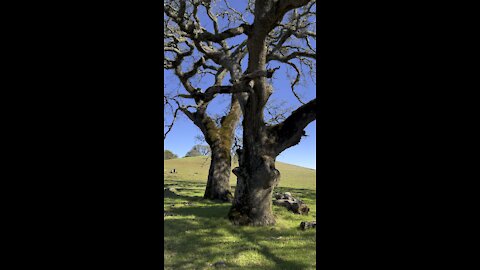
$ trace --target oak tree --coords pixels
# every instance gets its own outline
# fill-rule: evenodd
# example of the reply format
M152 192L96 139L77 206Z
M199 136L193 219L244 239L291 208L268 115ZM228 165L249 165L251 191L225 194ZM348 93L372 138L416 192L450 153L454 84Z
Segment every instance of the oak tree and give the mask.
M213 130L222 129L228 114L218 127L213 120L205 117L206 105L219 94L228 94L232 96L231 109L240 109L243 116L242 127L242 148L237 150L240 165L231 171L237 176L237 184L231 208L227 217L236 225L271 225L276 222L272 212L272 198L273 190L280 180L280 173L275 167L275 161L278 155L287 149L299 143L305 132L307 125L316 119L316 98L307 102L302 101L295 90L301 77L305 75L302 67L306 67L314 77L316 63L315 0L261 0L249 1L244 9L240 11L234 8L238 1L227 1L200 0L180 1L167 1L165 6L166 24L170 30L165 33L165 37L170 37L173 43L167 43L166 50L174 51L177 58L165 60L164 68L174 69L188 94L178 96L194 99L196 104L180 108L193 122L202 123L199 127L211 126ZM272 83L273 75L281 67L269 68L271 63L290 67L296 75L290 86L291 91L302 104L288 116L273 123L265 118L266 106L274 90ZM196 74L211 71L215 76L215 83L203 91L192 86L189 79ZM197 56L190 70L184 71L179 67L184 57L193 54ZM199 10L205 10L214 30L210 32L200 19ZM221 136L221 131L217 136L217 144L224 145L226 141L231 146L232 136ZM212 12L214 4L223 5L225 10L217 9L217 13ZM211 144L212 140L206 138L212 149L212 156L215 151ZM224 76L228 72L229 80L225 83ZM235 41L234 46L229 46L227 41ZM210 135L207 129L203 128L205 136ZM224 23L225 29L220 29L220 21ZM189 112L189 106L196 111ZM218 20L224 15L226 19ZM247 61L241 62L245 56ZM181 48L179 44L187 45ZM235 116L239 117L240 111Z

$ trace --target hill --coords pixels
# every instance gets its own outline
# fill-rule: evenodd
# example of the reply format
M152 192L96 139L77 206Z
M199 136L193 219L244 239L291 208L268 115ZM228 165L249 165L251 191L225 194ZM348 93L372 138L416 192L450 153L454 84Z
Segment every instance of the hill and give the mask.
M172 180L200 182L206 183L207 179L210 162L210 158L203 156L198 157L190 157L166 160L164 160L164 180ZM288 187L312 189L316 189L316 170L276 161L276 168L281 172L281 177L279 187ZM230 182L232 186L236 186L236 176L232 173L230 177ZM170 173L172 169L176 169L177 173ZM233 163L232 169L239 164Z
M280 187L275 188L275 192L289 192L307 204L310 209L308 216L294 214L283 207L273 205L272 209L277 223L273 226L260 227L246 226L233 226L227 218L231 203L220 203L203 199L210 161L207 157L189 157L177 159L164 160L164 185L176 189L176 196L164 196L164 269L214 269L217 262L224 262L228 269L256 269L271 270L280 269L284 270L311 269L316 269L316 229L300 230L299 226L302 221L309 221L316 220L316 205L315 170L280 162L276 162L276 167L281 173ZM236 177L232 174L230 179L233 192L236 184ZM169 173L174 167L179 173Z

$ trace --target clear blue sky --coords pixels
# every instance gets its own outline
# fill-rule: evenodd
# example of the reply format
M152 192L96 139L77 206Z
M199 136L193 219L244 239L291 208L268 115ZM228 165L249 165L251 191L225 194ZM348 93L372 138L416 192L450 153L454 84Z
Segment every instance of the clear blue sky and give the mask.
M179 112L177 120L172 130L164 141L164 149L170 150L182 158L193 146L198 143L194 138L202 133L186 116ZM299 144L288 149L281 153L277 158L278 161L315 169L316 167L316 120L307 126L306 131L307 137L303 137ZM294 96L290 88L290 82L294 79L295 75L291 67L272 61L269 66L269 68L280 66L281 68L275 73L272 81L274 92L271 98L278 102L285 101L287 106L294 110L301 105L299 101ZM303 102L307 102L316 97L316 86L314 80L308 76L305 76L296 90ZM165 91L172 92L186 93L178 80L171 71L164 70L164 75L166 88ZM209 105L208 112L211 114L221 114L229 104L230 99L228 95L220 95ZM212 84L213 79L208 76L195 84L203 90ZM204 14L200 14L200 18L208 30L213 32L210 21ZM240 37L228 40L229 44L236 44L239 40L243 40L245 36ZM166 120L172 119L170 114L165 115ZM233 1L233 3L238 3L243 1ZM311 40L314 47L315 42ZM306 74L307 70L303 73Z

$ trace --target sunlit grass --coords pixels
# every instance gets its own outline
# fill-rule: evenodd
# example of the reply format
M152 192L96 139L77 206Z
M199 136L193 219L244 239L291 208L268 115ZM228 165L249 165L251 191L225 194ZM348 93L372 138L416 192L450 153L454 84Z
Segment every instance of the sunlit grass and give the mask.
M210 163L210 159L207 157L189 157L187 158L183 158L167 160L164 161L164 179L169 180L189 181L206 183ZM297 166L276 161L276 168L280 171L281 175L279 186L284 187L311 189L315 190L316 170ZM231 173L230 180L231 185L236 185L236 177ZM232 163L232 169L239 165L236 163ZM175 168L178 173L170 173L170 171Z
M233 226L226 217L230 207L230 203L219 203L201 199L206 184L198 181L174 180L165 180L164 185L176 188L180 196L168 197L164 199L164 210L176 215L164 217L165 228L164 233L164 260L165 269L214 269L214 262L224 261L229 269L316 269L315 254L315 243L316 231L312 230L303 231L299 230L300 221L310 221L316 219L315 194L315 189L301 189L280 187L275 190L280 192L288 191L308 204L310 208L310 214L306 216L296 215L280 207L272 206L277 222L276 226L264 227L249 227Z

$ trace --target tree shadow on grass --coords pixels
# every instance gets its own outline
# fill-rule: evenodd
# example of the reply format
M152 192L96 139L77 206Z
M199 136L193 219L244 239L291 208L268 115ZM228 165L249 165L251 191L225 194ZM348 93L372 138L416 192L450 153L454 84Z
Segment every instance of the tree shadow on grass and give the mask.
M202 224L191 220L183 219L169 219L164 221L165 226L164 239L165 252L169 251L168 253L164 253L164 256L171 256L175 258L171 260L165 260L164 269L203 269L208 267L208 261L204 258L214 257L218 255L214 249L212 249L216 243L210 240L221 236L221 235L212 230L204 230ZM201 253L201 257L197 255Z
M168 219L164 221L165 225L165 232L164 239L165 243L165 248L174 252L176 256L174 262L170 262L165 265L166 269L204 269L210 267L215 260L208 260L212 258L225 258L228 268L233 269L246 269L250 267L261 269L305 269L312 268L308 264L293 260L284 259L277 254L282 254L282 250L288 252L292 252L297 256L303 254L302 250L306 248L305 246L294 246L286 244L276 249L259 242L264 241L272 241L280 236L287 238L295 235L297 229L288 229L280 231L273 231L268 227L259 227L251 230L252 227L246 229L241 227L236 227L229 222L225 217L226 213L229 209L228 205L221 206L217 205L209 205L207 206L198 206L184 207L172 210L175 214L180 215L180 219ZM271 266L244 266L234 262L236 257L245 252L255 251L271 262ZM226 234L237 237L241 241L232 242L222 242ZM183 217L194 215L196 219L183 219ZM194 252L195 256L187 254Z
M202 201L205 200L201 197L197 196L190 196L178 194L178 193L173 195L168 193L164 193L164 199L171 199L175 201L180 200L180 201L191 202L191 203L196 202Z
M310 241L314 240L315 231L307 231L299 233L299 228L291 228L273 229L276 227L238 227L231 224L226 217L231 205L230 203L221 203L209 201L194 195L203 193L205 185L197 182L183 181L169 181L168 186L174 187L179 191L177 196L170 198L166 198L166 201L177 203L184 201L192 203L191 205L184 205L170 209L176 216L164 220L165 227L164 238L166 257L165 269L209 269L213 268L210 264L220 259L226 261L228 269L286 269L315 269L310 260L302 259L301 256L314 256L314 252L310 248L307 253L305 251L313 245ZM236 258L242 254L248 258L248 253L243 252L256 251L269 261L269 265L256 266L252 265L245 266L240 264ZM302 200L315 201L316 194L315 190L276 187L275 192L291 192L293 196L297 197ZM285 241L277 244L270 241ZM283 218L289 214L281 213ZM284 240L273 240L280 237ZM194 218L187 218L194 215Z
M293 238L297 233L299 229L293 228L285 229L281 231L266 230L266 228L259 228L256 230L243 230L231 224L229 231L234 234L238 234L245 243L255 243L255 250L257 251L273 263L273 266L265 267L260 268L265 270L272 269L281 269L285 270L302 269L313 269L314 267L305 262L309 260L296 259L298 260L291 260L283 258L278 254L282 254L297 258L305 255L306 248L310 246L296 244L292 241L288 241L280 245L276 248L269 247L267 243L273 241L285 241L283 240L274 240L280 237L287 238ZM312 237L312 232L308 232L304 237ZM237 249L239 253L243 251L242 246ZM237 265L235 266L239 267L241 266Z
M185 207L172 209L172 213L174 213L178 215L182 215L186 216L193 215L197 217L210 218L224 218L226 219L230 206L229 204L224 204L222 205L213 205L201 206Z
M288 244L288 241L281 245L277 248L268 246L264 241L272 241L278 237L289 238L299 237L297 228L291 228L279 230L271 230L271 227L260 227L252 229L254 227L237 227L231 224L226 218L230 205L228 204L219 205L211 204L212 205L181 207L171 210L180 218L184 218L188 216L195 216L194 220L186 219L177 219L165 220L165 241L171 243L166 248L182 253L195 251L203 253L202 257L183 256L176 258L175 262L168 266L172 269L189 269L187 266L195 265L200 267L209 267L209 263L215 263L205 258L228 256L226 260L228 268L233 269L244 269L245 266L239 265L233 262L235 257L244 252L255 250L265 258L270 261L273 266L262 266L261 269L312 269L313 266L298 260L293 260L282 258L281 254L295 254L294 257L303 256L306 246L302 245ZM218 246L220 241L225 234L219 233L219 230L225 230L227 235L233 235L240 238L237 245L231 244L220 250L215 250ZM312 237L314 232L306 232L304 237Z

